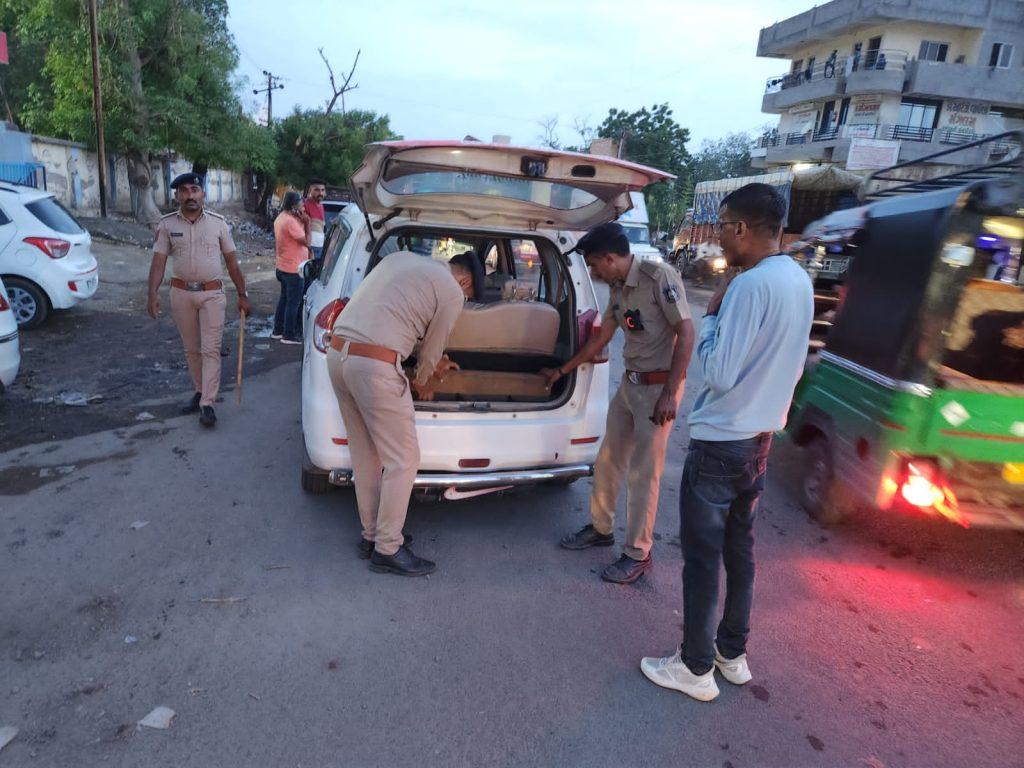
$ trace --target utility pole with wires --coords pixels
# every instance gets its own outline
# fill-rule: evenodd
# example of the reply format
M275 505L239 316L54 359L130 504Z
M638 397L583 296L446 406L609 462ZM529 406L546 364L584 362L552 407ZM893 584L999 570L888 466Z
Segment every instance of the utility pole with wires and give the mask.
M90 33L92 68L94 107L95 114L100 205L101 217L105 218L107 214L106 183L106 162L101 84L97 18L97 0L88 0L88 6Z
M281 78L264 69L262 73L267 79L267 84L265 88L259 89L253 89L253 93L257 95L265 92L267 95L267 128L272 127L272 94L274 90L284 89L284 85L278 82Z

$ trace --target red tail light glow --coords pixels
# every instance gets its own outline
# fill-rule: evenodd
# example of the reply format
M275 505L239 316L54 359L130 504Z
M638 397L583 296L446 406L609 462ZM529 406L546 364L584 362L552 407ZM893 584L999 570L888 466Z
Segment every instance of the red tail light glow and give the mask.
M886 476L883 480L879 501L882 508L899 507L916 509L929 514L938 514L950 521L966 527L968 524L960 510L956 496L944 478L941 468L929 459L905 459L896 476Z
M8 310L9 306L5 292L2 290L0 290L0 312Z
M316 349L326 354L328 344L327 335L331 332L336 321L348 302L349 298L335 299L323 307L316 317L313 334L313 343Z
M590 309L578 316L577 320L578 342L580 347L584 346L590 339L599 332L602 324L602 316L596 309ZM607 348L603 348L599 353L591 362L595 364L607 363L608 359L607 352Z
M65 257L71 248L71 243L63 239L40 237L27 237L22 241L41 249L50 259L59 259Z
M491 460L482 458L480 459L463 459L459 460L459 467L464 469L473 468L485 468L489 466Z

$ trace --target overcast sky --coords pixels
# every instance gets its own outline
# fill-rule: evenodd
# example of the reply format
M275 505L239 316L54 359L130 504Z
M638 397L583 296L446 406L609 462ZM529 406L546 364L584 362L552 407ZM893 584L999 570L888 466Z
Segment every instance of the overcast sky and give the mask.
M755 57L759 29L810 8L809 0L631 0L609 1L543 0L469 1L449 0L339 0L332 2L231 0L229 24L240 52L240 74L249 79L246 99L253 112L266 96L252 96L252 87L262 87L262 69L281 75L285 89L274 93L274 116L281 117L296 106L322 108L330 95L326 70L316 50L322 46L338 75L348 70L358 48L362 52L353 82L360 87L347 95L346 106L389 114L393 130L407 138L461 138L468 133L487 141L495 134L509 134L516 144L537 144L543 131L537 122L557 115L562 142L575 142L574 118L598 125L612 106L631 110L668 101L678 122L692 132L691 151L704 140L740 130L754 132L774 119L759 112L765 79L788 68L784 61Z

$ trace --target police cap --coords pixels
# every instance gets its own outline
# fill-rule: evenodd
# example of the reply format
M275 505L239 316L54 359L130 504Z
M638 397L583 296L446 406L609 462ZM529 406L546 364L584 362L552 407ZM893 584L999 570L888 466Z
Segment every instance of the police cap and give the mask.
M625 255L630 253L629 241L621 224L617 222L607 222L593 227L578 241L577 248L585 257L591 254L606 253L614 253Z
M187 184L202 186L203 180L201 176L193 172L188 172L179 175L171 182L170 187L172 189L177 189L179 186Z

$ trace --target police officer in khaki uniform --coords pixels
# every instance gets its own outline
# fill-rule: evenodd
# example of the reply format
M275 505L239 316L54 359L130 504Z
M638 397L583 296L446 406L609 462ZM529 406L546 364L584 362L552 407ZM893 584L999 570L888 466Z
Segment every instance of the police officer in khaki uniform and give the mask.
M157 226L148 283L148 314L156 320L160 311L159 288L164 277L168 255L173 260L170 294L171 314L180 334L194 387L194 395L184 409L184 413L198 413L201 425L212 427L217 422L213 406L218 394L221 380L221 347L225 318L226 298L223 289L221 259L225 265L237 291L239 311L247 315L251 312L244 277L238 265L236 249L228 224L221 215L203 209L205 194L200 175L185 172L170 183L180 210L162 217Z
M416 350L417 366L411 384L421 400L433 399L433 388L447 370L458 368L443 355L446 344L467 297L472 297L473 277L465 267L455 264L448 265L408 251L397 251L382 259L361 283L333 326L326 363L348 436L357 504L362 527L360 556L369 557L371 570L409 576L424 576L435 570L435 564L412 553L402 531L420 459L410 382L403 373L402 362Z
M695 334L681 279L674 268L661 262L646 262L632 257L623 227L614 222L593 227L578 244L594 278L610 284L610 297L599 334L587 342L577 355L558 369L546 371L549 386L580 365L591 361L610 341L619 327L625 332L624 357L626 372L609 408L605 437L597 458L591 502L591 524L561 540L561 547L574 550L613 545L615 509L623 481L627 477L626 539L620 559L603 570L601 578L616 583L633 583L652 567L651 548L667 439L682 395Z

